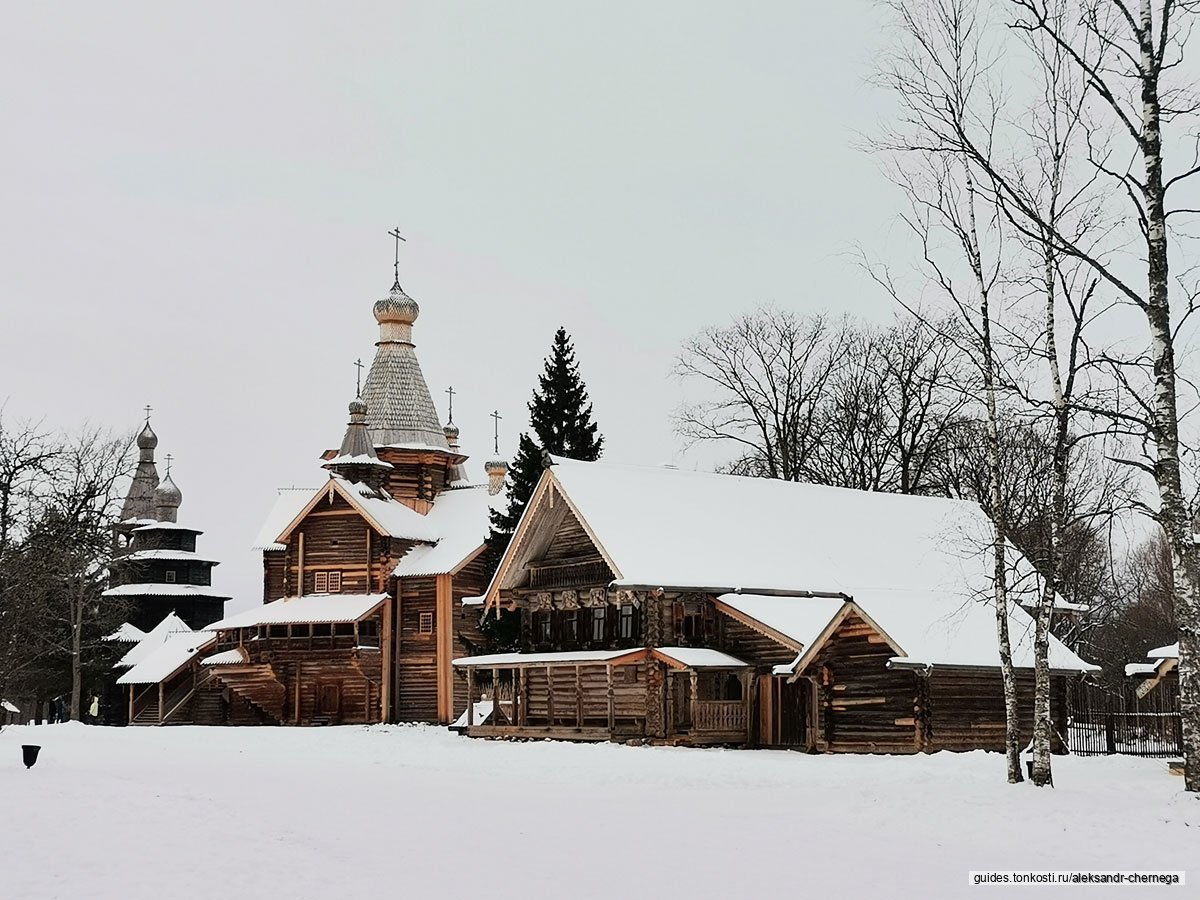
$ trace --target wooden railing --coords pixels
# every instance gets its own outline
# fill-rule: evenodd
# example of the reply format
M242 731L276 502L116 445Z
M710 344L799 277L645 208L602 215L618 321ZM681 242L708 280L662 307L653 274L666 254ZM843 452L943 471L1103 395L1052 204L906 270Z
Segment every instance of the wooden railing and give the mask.
M695 702L693 727L696 731L730 733L744 733L747 728L746 704L742 701L713 701L701 700Z

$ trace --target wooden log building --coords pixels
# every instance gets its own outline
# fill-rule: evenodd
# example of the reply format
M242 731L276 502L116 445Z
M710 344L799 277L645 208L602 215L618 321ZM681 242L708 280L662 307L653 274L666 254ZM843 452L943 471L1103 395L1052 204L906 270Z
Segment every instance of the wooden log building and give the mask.
M971 503L651 468L558 460L543 476L482 603L490 614L503 608L520 614L522 652L456 658L474 702L468 708L466 732L477 737L526 737L791 747L815 751L880 752L1003 749L1005 713L988 579L988 519ZM1032 731L1032 621L1015 596L1009 613L1024 721ZM1065 698L1069 681L1095 669L1052 638L1053 707L1058 735L1066 735ZM1028 563L1017 558L1016 566L1028 576Z
M376 353L360 393L349 406L350 420L339 448L320 457L326 480L318 488L281 490L254 546L263 553L263 606L206 625L206 640L184 636L157 642L155 653L120 678L130 688L130 721L158 724L343 724L400 721L451 723L466 706L466 682L455 678L451 659L479 651L479 608L463 609L462 598L480 594L486 585L482 558L491 507L502 501L506 464L497 460L487 462L488 484L473 484L466 474L456 426L440 422L414 350L411 332L420 308L397 284L372 309L380 330Z

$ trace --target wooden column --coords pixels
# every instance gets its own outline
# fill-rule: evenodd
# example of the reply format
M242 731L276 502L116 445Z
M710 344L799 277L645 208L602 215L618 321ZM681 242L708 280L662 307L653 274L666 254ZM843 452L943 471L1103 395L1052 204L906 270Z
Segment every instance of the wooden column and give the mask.
M129 687L129 702L128 700L129 709L128 720L129 724L133 724L133 720L135 715L135 706L134 702L135 698L135 686L131 684Z
M694 670L690 670L690 688L691 692L690 703L690 731L695 731L696 727L698 692L698 673Z
M519 724L525 727L528 723L528 713L529 695L528 680L523 669L519 669L520 677L521 692L520 719Z
M305 545L305 537L304 532L300 531L298 535L298 552L297 581L295 591L295 596L302 596L304 592L304 567Z
M751 672L740 676L742 685L746 714L746 735L747 745L756 746L754 727L754 711L756 695L756 676Z
M467 721L468 729L474 725L474 666L467 666Z
M493 711L493 724L500 725L499 718L501 710L499 692L499 668L492 667L492 689Z
M391 710L391 684L393 664L392 617L392 608L393 600L389 597L384 604L382 613L381 636L381 664L382 668L380 712L380 720L384 722L392 721Z
M581 666L577 664L575 667L575 683L576 705L576 727L581 729L583 725L583 701L581 671Z
M553 670L548 664L545 668L546 672L547 686L547 712L548 726L552 727L555 723L555 713L554 704L555 688L552 677Z
M301 719L302 663L298 661L295 668L295 674L293 687L294 723L299 724Z
M437 699L439 720L443 725L454 721L453 676L451 662L453 654L453 601L452 576L448 574L436 575L435 638L435 655L437 671Z
M160 681L158 685L158 723L162 725L165 709L164 710L165 701L165 682Z
M665 692L666 700L665 705L666 709L665 720L665 734L668 738L674 734L674 695L675 685L674 670L667 669L665 677Z
M611 738L615 729L615 702L613 676L613 667L609 663L606 668L607 704L607 721L609 733Z

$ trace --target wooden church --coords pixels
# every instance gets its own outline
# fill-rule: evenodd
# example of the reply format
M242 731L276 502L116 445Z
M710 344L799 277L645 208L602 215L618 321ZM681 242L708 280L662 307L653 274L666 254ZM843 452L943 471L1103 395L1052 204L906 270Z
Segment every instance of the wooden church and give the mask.
M455 677L452 659L480 650L479 608L463 606L463 598L480 594L485 586L483 551L492 506L502 501L507 465L499 459L486 463L487 484L470 481L454 424L441 425L415 352L412 330L420 309L396 279L389 294L373 305L379 332L375 355L360 393L349 405L349 421L339 448L320 457L326 480L316 488L281 490L254 546L263 553L263 605L206 626L204 635L174 635L121 678L125 684L157 687L158 705L145 719L202 724L345 724L389 721L451 723L466 708L466 679ZM156 694L143 688L149 705Z

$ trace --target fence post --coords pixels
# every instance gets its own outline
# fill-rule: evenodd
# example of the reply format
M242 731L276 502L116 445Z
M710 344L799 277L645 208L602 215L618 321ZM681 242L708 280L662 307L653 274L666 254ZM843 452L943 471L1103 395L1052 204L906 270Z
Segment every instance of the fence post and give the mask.
M1105 731L1106 753L1110 755L1116 754L1115 727L1115 718L1111 709L1107 709L1105 719Z

